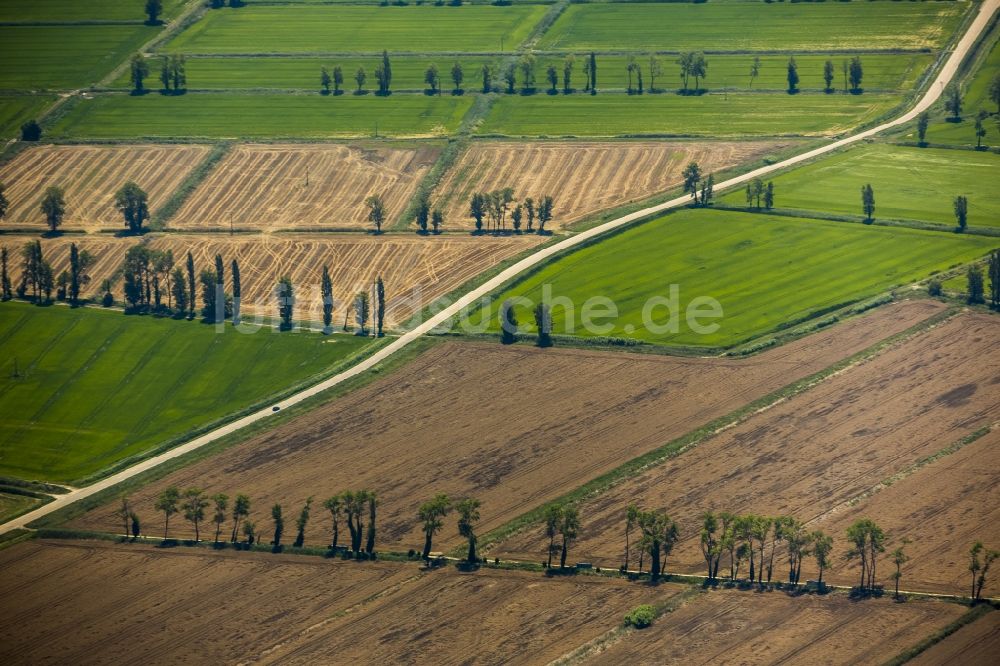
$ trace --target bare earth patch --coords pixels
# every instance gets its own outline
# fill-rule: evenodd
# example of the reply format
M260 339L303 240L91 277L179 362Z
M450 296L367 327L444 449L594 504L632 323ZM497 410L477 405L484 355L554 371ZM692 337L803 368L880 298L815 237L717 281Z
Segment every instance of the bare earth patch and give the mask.
M811 375L939 312L942 305L924 300L885 307L748 359L698 359L624 353L447 342L439 344L397 372L263 434L174 473L132 494L145 525L156 525L161 518L153 508L156 495L167 485L204 488L207 492L249 492L255 504L255 517L267 523L269 506L278 501L295 513L310 494L319 500L346 489L368 488L379 493L378 544L384 548L416 548L423 544L415 516L419 503L441 491L456 497L471 495L483 501L480 534L609 470L797 380ZM118 528L110 505L77 518L73 526L101 530ZM306 543L328 544L329 516L318 510ZM443 548L460 544L452 515L435 544ZM172 521L172 534L185 534L188 526ZM584 528L588 530L593 513L584 512Z
M589 142L536 142L476 141L466 150L435 190L435 204L444 208L450 226L474 227L474 220L469 217L469 199L474 192L512 187L518 200L531 196L537 200L544 194L555 198L555 216L550 228L566 226L597 212L647 198L681 184L683 168L691 161L697 161L705 174L758 159L788 145L780 142L657 142L653 141Z
M668 570L704 574L704 561L699 544L700 514L709 509L768 515L791 515L834 534L835 564L824 580L854 585L856 561L844 566L846 518L815 522L890 477L1000 417L1000 396L994 388L1000 369L1000 319L989 315L962 314L751 418L684 453L582 504L582 528L573 557L610 567L620 566L624 556L625 507L633 502L644 508L664 509L678 522L681 538L668 562ZM965 593L963 579L969 531L981 528L983 538L996 537L995 506L996 466L986 464L995 454L979 459L986 466L976 475L951 474L951 488L942 478L920 486L907 483L910 493L892 488L875 495L870 503L849 512L849 517L868 516L889 529L891 550L906 535L918 541L909 549L919 563L907 569L904 588ZM490 551L501 556L539 558L548 543L539 527L520 533ZM781 553L775 559L775 578L782 581L788 572ZM942 399L962 386L971 386L965 399ZM803 566L803 577L815 578L815 562L810 558ZM880 581L889 586L890 567L884 563L878 570ZM958 469L968 469L968 464L957 458ZM941 525L945 533L929 529L931 524ZM955 462L944 458L939 467ZM976 500L985 506L971 509ZM729 570L726 556L721 569Z
M630 607L668 597L679 589L670 585L655 589L599 577L545 578L537 574L484 570L466 575L452 568L423 574L416 563L358 563L312 557L185 549L159 549L136 544L43 541L20 544L0 553L0 659L5 663L436 663L536 663L548 661L616 626Z
M114 207L114 193L130 180L135 181L149 195L150 211L154 215L198 164L205 159L212 148L202 145L132 145L94 146L38 145L27 149L0 166L0 181L6 185L5 195L11 205L3 222L5 228L46 229L46 219L39 208L46 189L51 185L64 188L67 209L61 230L88 230L125 229L122 215Z
M305 231L331 227L352 228L370 227L364 201L369 195L381 194L392 219L402 213L419 182L437 158L441 149L429 147L411 149L361 148L336 144L249 144L233 147L169 222L170 227L183 230L236 229L276 230L289 229Z
M226 270L227 290L232 290L231 260L236 259L240 264L243 315L277 316L274 288L280 276L290 275L296 290L296 319L318 322L322 320L321 276L324 263L330 269L334 290L334 322L341 327L346 310L357 290L369 288L378 276L383 277L387 292L387 324L401 324L427 304L453 290L485 270L544 241L536 235L475 237L464 235L419 236L407 234L374 236L354 233L337 234L240 234L233 236L221 234L148 234L141 239L98 236L66 236L42 240L43 252L57 274L68 269L71 242L92 253L97 258L83 295L98 298L104 278L112 279L116 301L123 299L118 271L128 249L141 241L160 251L172 250L176 266L184 267L188 250L193 254L197 272L214 266L215 254L222 254ZM20 248L32 238L25 236L0 236L0 243L12 253L12 283L16 288L21 276Z
M900 605L887 600L851 601L844 595L790 597L780 592L759 593L724 590L701 595L673 612L662 616L648 629L631 633L602 653L585 662L597 664L766 664L789 663L816 664L873 664L885 662L960 616L966 609L956 604L933 601L913 601Z

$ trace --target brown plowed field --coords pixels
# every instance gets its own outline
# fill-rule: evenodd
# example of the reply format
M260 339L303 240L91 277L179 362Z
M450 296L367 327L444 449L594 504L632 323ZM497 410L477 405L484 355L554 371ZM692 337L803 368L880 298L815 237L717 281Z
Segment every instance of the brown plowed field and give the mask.
M816 526L829 533L841 536L853 521L862 517L872 517L891 534L909 538L913 542L905 548L911 559L903 568L903 587L914 587L919 580L919 589L967 595L971 584L967 566L968 549L978 539L991 548L1000 548L1000 430L995 430L956 452L931 463L853 506L837 510L817 521ZM983 394L978 400L996 400L1000 376L995 376L992 381L980 385ZM830 572L848 579L854 571L837 558ZM1000 593L1000 580L994 576L989 578L984 594L995 597ZM891 553L887 552L878 566L885 572L892 572Z
M475 496L483 502L480 534L627 461L795 381L812 374L940 311L942 305L924 300L889 306L749 359L700 359L563 349L542 350L522 345L440 343L398 372L264 434L176 472L132 495L146 525L155 525L154 498L165 486L199 487L211 492L250 492L262 521L268 507L279 501L295 512L309 494L322 498L345 489L367 487L380 496L378 531L380 545L406 549L423 544L415 519L418 504L438 492ZM77 526L104 530L118 528L110 506L95 510L73 522ZM326 543L329 520L319 511L306 543ZM435 544L448 548L460 543L452 516ZM187 528L175 520L171 528L179 535Z
M0 166L0 181L6 185L5 195L11 205L2 224L7 228L46 228L45 218L39 208L47 186L59 186L64 189L67 209L61 230L124 229L124 220L114 206L114 195L127 181L132 180L139 184L148 194L151 214L155 214L197 165L205 159L212 148L201 145L75 146L42 145L31 147Z
M4 663L312 663L536 663L548 661L614 627L629 608L674 594L678 587L649 588L621 581L591 577L547 579L539 575L484 570L465 575L452 568L423 574L416 564L344 562L311 557L172 549L94 542L40 542L23 543L0 553L0 660Z
M387 289L387 319L389 326L403 322L428 303L444 295L485 270L542 242L543 238L531 235L502 237L387 235L377 236L354 234L271 234L230 236L221 234L147 234L142 240L157 250L173 250L176 264L182 266L187 252L193 252L197 271L214 266L214 256L221 252L226 266L227 289L231 288L230 260L237 259L241 270L244 315L277 316L273 290L278 279L287 273L292 278L297 298L296 319L322 321L321 276L324 263L330 268L335 298L334 321L341 326L345 315L344 307L358 290L369 286L381 274ZM69 266L69 244L74 242L97 258L85 296L99 296L102 279L113 278L115 299L122 301L120 280L115 276L128 249L140 241L133 238L116 238L87 236L42 239L43 252L57 274ZM30 238L26 236L0 236L0 243L12 253L12 284L16 287L21 277L20 249Z
M646 198L680 185L683 168L691 161L697 161L705 174L756 160L787 145L776 142L537 142L476 141L468 148L435 190L436 204L445 210L449 226L474 227L474 221L468 215L468 201L475 191L512 187L518 200L531 196L536 199L547 194L555 198L555 216L549 228L565 226L597 212Z
M967 625L907 663L913 666L941 666L955 664L966 666L992 666L996 664L997 656L1000 652L1000 612L994 611Z
M1000 369L1000 318L970 313L955 317L739 425L583 504L581 511L583 527L573 556L609 567L622 562L624 546L624 508L632 501L643 507L665 509L678 523L682 537L668 563L671 569L702 574L704 564L699 545L699 514L708 509L769 515L791 515L811 521L1000 417L1000 395L995 388ZM965 585L955 589L949 582L961 579L965 566L960 559L969 546L953 543L949 535L926 530L927 523L921 520L890 536L920 539L910 550L934 553L948 545L941 561L923 563L907 576L907 589L947 588L947 592L963 593ZM870 510L863 513L877 521L897 526L909 507L936 506L945 499L933 494L940 486L919 487L920 497L893 496L905 505L888 507L885 514ZM490 551L499 555L539 558L547 542L537 527L513 537ZM989 507L961 517L973 529L995 511L996 467L981 472L988 476L981 499ZM829 581L853 585L855 565L828 574ZM835 560L839 561L847 547L839 522L834 535ZM955 569L918 580L916 574L953 561ZM815 565L811 559L803 566L803 576L815 577ZM775 570L779 579L787 568L776 559ZM882 566L879 577L888 584L889 568ZM949 496L962 497L962 490L951 490Z
M321 227L369 227L364 199L373 194L382 195L390 215L389 223L404 210L418 183L437 159L439 148L399 149L364 149L334 144L250 145L234 147L202 183L169 222L170 227L185 230L220 228L253 229L266 230L291 229L307 231Z
M585 663L642 665L687 664L879 664L887 661L959 617L966 610L959 605L934 601L913 601L900 605L887 600L850 601L845 595L791 597L779 592L761 593L726 590L700 595L673 612L662 616L648 629L631 633Z

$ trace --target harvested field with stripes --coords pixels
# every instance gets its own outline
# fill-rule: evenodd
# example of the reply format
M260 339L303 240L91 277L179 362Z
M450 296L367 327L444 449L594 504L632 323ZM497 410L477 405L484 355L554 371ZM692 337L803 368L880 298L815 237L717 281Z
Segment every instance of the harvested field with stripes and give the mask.
M583 663L596 664L664 665L669 664L772 664L787 663L844 665L884 663L961 616L966 609L957 604L935 601L913 601L900 605L887 599L856 602L843 595L793 597L781 592L763 594L730 590L710 592L699 596L672 612L662 616L648 629L630 634Z
M927 650L908 663L912 666L938 666L950 664L962 664L966 666L992 666L996 661L996 656L1000 651L1000 611L988 613L971 624L964 627Z
M5 663L305 663L457 663L514 664L547 662L617 626L625 612L639 603L653 603L676 594L682 588L666 585L653 589L619 580L591 577L544 579L535 574L483 569L470 576L452 568L424 573L414 564L339 561L320 558L245 552L155 548L137 544L41 541L21 544L0 553L0 659ZM121 635L138 637L125 650L120 642Z
M84 230L91 231L124 229L124 220L114 206L114 193L130 180L135 181L148 195L151 214L155 214L191 172L207 157L212 148L205 145L147 145L117 146L40 145L28 148L0 166L0 182L4 183L10 206L3 223L4 228L46 229L46 220L39 208L47 186L58 186L64 188L67 211L60 230Z
M424 541L415 515L419 504L440 491L454 497L474 496L482 501L480 535L536 506L788 384L808 376L940 312L939 303L913 302L885 307L749 359L685 358L632 353L449 342L439 344L391 375L134 491L131 501L142 515L154 515L155 497L167 486L204 488L208 494L250 492L263 521L266 507L279 502L294 512L310 494L319 501L348 488L369 488L379 493L378 538L382 549L418 548ZM115 504L99 507L73 521L74 528L105 530L116 527ZM328 544L329 516L322 516L306 537L306 544ZM457 534L444 532L435 541L436 548L448 549L462 543ZM186 536L189 526L171 522L171 534ZM517 407L516 419L497 407L504 403ZM585 539L593 513L581 512ZM581 559L586 550L574 545L572 557ZM616 523L607 537L617 539L620 531ZM528 555L537 562L541 550Z
M435 190L436 204L445 211L449 226L475 227L468 213L469 199L474 192L512 187L518 201L532 195L537 201L543 194L555 198L555 215L550 227L566 226L595 213L649 197L682 184L681 172L690 161L697 161L705 174L737 165L755 161L788 145L778 141L714 142L655 141L587 142L537 142L477 141L466 150Z
M314 230L320 228L370 228L364 201L370 195L381 195L392 219L402 214L420 181L437 158L440 149L435 147L403 148L366 148L335 144L248 144L234 147L201 184L169 222L171 228L187 230L224 229L289 230Z
M122 301L120 279L116 274L129 247L141 241L158 251L172 250L176 265L182 266L187 252L192 251L197 271L214 265L215 254L221 254L226 264L227 289L231 289L230 261L235 258L240 264L242 283L242 308L245 315L276 316L273 288L282 275L290 275L296 290L296 319L318 322L322 320L321 277L324 263L331 272L335 298L334 321L342 325L346 305L357 291L371 285L378 276L383 277L387 292L387 324L400 325L429 302L443 296L481 272L546 240L538 236L476 237L464 235L418 236L411 234L373 236L357 233L333 234L166 234L146 234L142 239L99 236L65 236L41 240L45 259L51 263L56 275L69 267L69 247L72 242L94 255L96 263L90 271L91 278L83 295L98 298L103 279L112 279L115 299ZM3 234L0 241L13 254L11 283L17 286L21 277L20 247L33 237Z
M846 551L845 529L854 518L869 517L887 530L889 552L907 538L915 542L906 548L913 561L904 571L904 589L955 594L967 593L967 551L976 538L992 544L1000 541L995 503L998 470L989 438L952 454L852 507L879 485L1000 418L1000 395L995 389L1000 371L1000 319L986 314L961 314L902 343L720 433L689 450L582 503L580 536L574 547L576 558L608 567L621 566L624 555L625 509L631 502L647 509L665 510L678 524L681 538L667 562L668 571L704 574L704 560L700 547L700 515L706 510L793 516L834 536L834 551ZM542 527L535 526L491 548L489 556L539 558L548 545ZM836 557L823 579L848 586L857 583L857 561L845 563ZM891 585L888 551L878 570L878 582ZM780 553L775 560L775 578L787 580L787 565ZM816 578L815 562L810 558L803 566L803 577ZM999 589L994 580L986 594ZM720 568L728 572L728 555ZM633 569L639 556L633 549Z

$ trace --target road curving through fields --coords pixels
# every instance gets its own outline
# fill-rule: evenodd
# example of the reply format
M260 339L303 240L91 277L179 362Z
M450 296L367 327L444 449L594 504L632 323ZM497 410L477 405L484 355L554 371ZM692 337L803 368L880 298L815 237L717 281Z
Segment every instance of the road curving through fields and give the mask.
M96 494L169 461L178 458L324 392L374 368L418 339L448 322L479 299L559 253L588 242L603 234L657 214L684 206L689 202L688 196L681 196L609 221L542 249L519 261L464 295L413 329L354 366L271 406L242 417L161 454L138 463L91 485L57 497L51 502L31 512L0 525L0 535L26 526L30 523L76 502ZM928 89L910 110L894 119L869 129L778 162L726 180L715 186L719 192L832 152L913 120L937 101L982 33L989 26L990 20L1000 5L1000 0L985 0L964 34Z

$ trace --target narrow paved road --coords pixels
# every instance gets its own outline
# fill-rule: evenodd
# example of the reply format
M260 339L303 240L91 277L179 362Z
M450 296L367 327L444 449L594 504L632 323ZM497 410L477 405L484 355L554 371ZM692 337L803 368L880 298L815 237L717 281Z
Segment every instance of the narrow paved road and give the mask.
M456 316L465 308L505 283L556 254L609 231L655 214L687 205L690 198L683 196L610 221L545 248L518 262L462 297L442 311L353 367L277 403L282 409L286 409L370 370L421 337ZM981 6L978 14L922 98L905 114L881 125L779 162L727 180L716 185L718 192L863 140L888 129L911 121L935 102L956 73L962 61L985 29L1000 4L1000 0L986 0ZM267 407L214 430L164 453L139 463L89 486L72 491L33 511L0 526L0 534L24 527L35 520L224 437L245 427L274 415L272 408Z

